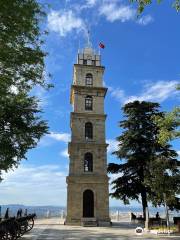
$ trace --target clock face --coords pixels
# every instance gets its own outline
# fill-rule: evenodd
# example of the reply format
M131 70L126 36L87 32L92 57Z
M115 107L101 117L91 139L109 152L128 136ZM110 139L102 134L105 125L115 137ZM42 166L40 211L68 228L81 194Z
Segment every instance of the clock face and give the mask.
M92 56L91 55L87 55L87 60L92 60Z

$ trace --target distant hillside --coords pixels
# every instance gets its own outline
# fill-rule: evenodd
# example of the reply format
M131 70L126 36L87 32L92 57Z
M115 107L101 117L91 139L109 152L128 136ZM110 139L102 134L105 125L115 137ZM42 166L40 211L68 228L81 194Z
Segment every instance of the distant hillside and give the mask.
M28 213L36 213L36 214L38 218L49 217L65 217L66 213L66 207L60 206L29 206L18 204L10 204L8 205L2 205L1 208L1 216L3 217L7 208L9 208L10 216L16 216L16 214L19 208L22 208L23 212L27 209ZM142 212L142 208L137 206L132 206L130 205L128 206L110 207L110 213L112 214L116 214L117 212L118 211L122 213L130 213L128 212L140 213ZM155 216L155 215L157 211L162 215L164 215L165 211L165 210L163 207L159 208L154 208L150 207L149 210L151 214ZM180 215L176 212L172 212L169 214L174 215Z
M66 212L66 208L65 207L57 206L28 206L17 204L11 204L7 205L2 205L1 208L1 216L4 216L5 213L7 208L9 208L10 217L11 216L16 216L18 210L20 207L23 211L24 212L26 208L27 210L27 212L30 213L36 213L37 217L47 217L47 215L52 216L60 216Z

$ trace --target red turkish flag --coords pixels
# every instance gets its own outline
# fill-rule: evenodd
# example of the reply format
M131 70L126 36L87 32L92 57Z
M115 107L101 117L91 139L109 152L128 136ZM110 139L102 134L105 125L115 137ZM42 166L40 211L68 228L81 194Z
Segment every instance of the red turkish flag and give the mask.
M104 44L100 42L99 45L100 48L104 49L105 47L105 45Z

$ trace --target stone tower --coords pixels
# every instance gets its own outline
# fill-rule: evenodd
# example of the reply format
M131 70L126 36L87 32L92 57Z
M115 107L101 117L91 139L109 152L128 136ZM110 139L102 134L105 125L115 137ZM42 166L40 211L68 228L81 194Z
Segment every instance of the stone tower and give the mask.
M71 142L69 143L68 150L70 159L69 170L69 175L67 178L67 213L66 224L73 225L104 225L110 223L109 214L109 198L107 170L107 145L105 139L105 124L106 116L104 113L104 99L108 88L103 87L103 78L104 68L101 64L101 56L94 51L89 44L89 46L84 48L77 56L77 62L74 66L73 73L73 83L71 87L71 98L70 100L74 110L71 113L70 126L71 124Z

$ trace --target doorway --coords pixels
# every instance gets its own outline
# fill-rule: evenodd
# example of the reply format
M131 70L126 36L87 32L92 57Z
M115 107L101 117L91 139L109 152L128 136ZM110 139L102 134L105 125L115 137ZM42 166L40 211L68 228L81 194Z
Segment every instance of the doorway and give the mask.
M92 190L85 190L83 194L83 217L94 217L94 194Z

